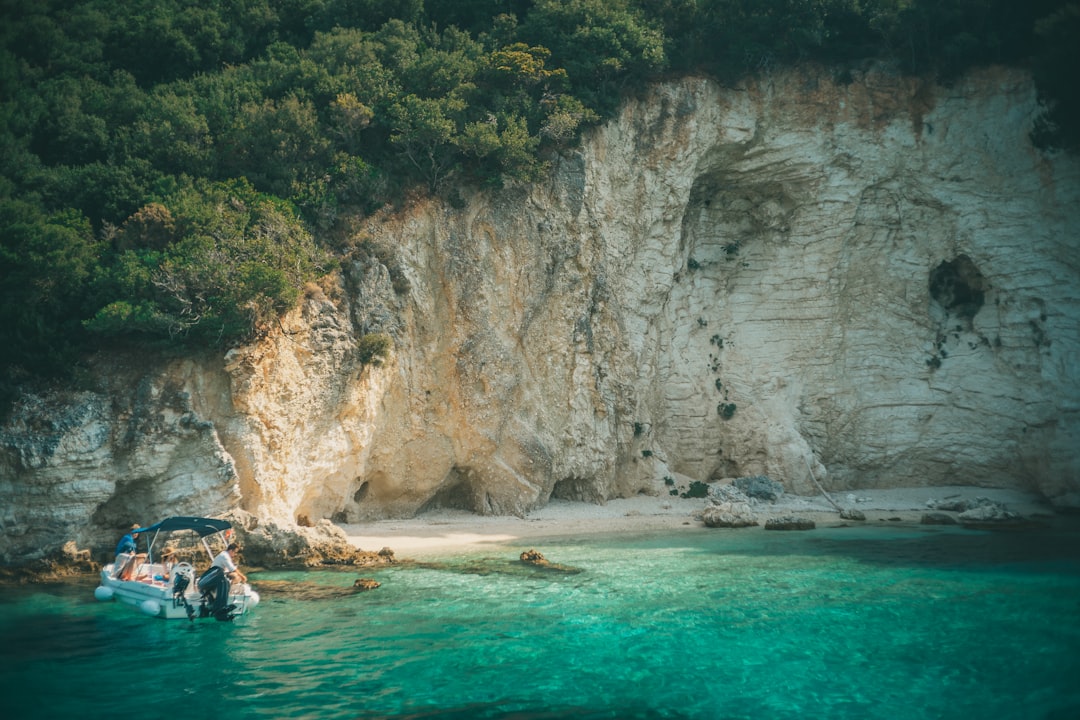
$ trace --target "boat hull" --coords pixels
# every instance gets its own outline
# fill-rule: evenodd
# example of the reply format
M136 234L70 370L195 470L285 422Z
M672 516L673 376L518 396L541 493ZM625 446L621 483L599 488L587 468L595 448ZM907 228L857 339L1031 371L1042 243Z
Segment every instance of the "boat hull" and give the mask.
M150 573L145 578L136 580L123 580L113 576L113 565L109 564L102 568L99 587L95 590L95 597L103 601L114 601L135 607L148 616L170 619L189 619L189 607L196 617L200 617L203 600L195 582L181 595L175 595L171 584ZM234 606L230 612L232 616L242 616L259 603L259 595L245 583L232 585L228 603Z

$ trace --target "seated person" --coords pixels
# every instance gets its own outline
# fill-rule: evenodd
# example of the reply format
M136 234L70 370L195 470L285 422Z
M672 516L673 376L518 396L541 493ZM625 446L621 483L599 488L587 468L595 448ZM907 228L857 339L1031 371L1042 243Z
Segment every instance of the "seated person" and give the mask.
M160 562L162 569L160 579L167 583L171 581L173 568L178 562L178 557L175 549L171 547L167 547L162 554Z

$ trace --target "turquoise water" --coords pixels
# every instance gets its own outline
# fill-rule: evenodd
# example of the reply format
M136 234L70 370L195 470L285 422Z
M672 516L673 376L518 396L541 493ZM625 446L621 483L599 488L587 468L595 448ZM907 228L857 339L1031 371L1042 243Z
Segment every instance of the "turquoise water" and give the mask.
M1005 533L875 526L796 533L698 530L646 537L568 540L491 547L427 565L347 572L252 573L253 583L285 580L346 588L359 576L377 578L383 587L343 598L310 600L266 590L255 613L231 623L156 620L92 597L93 582L0 589L0 716L7 718L480 718L1031 718L1080 718L1080 533L1058 529ZM517 562L517 554L531 546L579 573L534 570Z

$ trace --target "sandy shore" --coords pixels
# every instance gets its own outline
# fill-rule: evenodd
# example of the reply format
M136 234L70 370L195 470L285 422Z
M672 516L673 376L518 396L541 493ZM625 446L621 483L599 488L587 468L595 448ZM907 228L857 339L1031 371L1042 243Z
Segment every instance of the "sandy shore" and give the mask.
M409 519L387 520L341 526L355 546L364 550L392 549L398 557L417 557L449 553L486 545L520 544L523 550L546 539L562 539L602 534L645 534L677 530L717 532L704 526L698 517L707 504L704 499L640 496L632 498L612 500L603 505L556 500L523 518L480 516L464 511L442 510ZM842 507L862 510L868 523L899 521L917 523L928 510L928 501L985 497L1004 504L1006 508L1025 517L1053 515L1053 509L1035 495L1013 490L952 486L947 487L852 491L831 494L832 499ZM820 525L840 522L837 512L824 497L785 496L775 504L762 503L756 510L761 521L770 516L796 515L813 519ZM759 527L746 529L739 532L763 531Z

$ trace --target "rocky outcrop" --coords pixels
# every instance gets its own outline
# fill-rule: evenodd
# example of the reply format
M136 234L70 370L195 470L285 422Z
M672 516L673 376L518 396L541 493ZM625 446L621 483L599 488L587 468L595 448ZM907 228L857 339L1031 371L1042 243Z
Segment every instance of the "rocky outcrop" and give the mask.
M169 515L201 515L222 512L243 502L239 477L233 457L223 444L216 425L230 416L228 378L204 357L154 361L118 354L96 363L95 389L22 396L0 434L0 563L43 558L66 541L74 541L81 548L95 548L95 560L110 559L116 541L134 523L147 525Z
M343 521L410 515L444 505L489 514L524 514L555 497L591 502L665 490L664 477L704 481L763 474L797 495L875 487L952 484L1036 488L1057 505L1080 507L1080 322L1080 271L1075 262L1080 224L1080 164L1072 157L1041 152L1028 139L1040 110L1032 83L1021 73L992 70L946 87L872 71L841 84L826 72L777 73L732 89L695 77L656 86L586 138L580 149L556 159L548 182L484 194L464 190L451 201L426 200L363 222L355 255L264 339L221 356L163 359L99 355L81 391L25 396L0 432L0 559L27 558L64 539L107 549L123 527L167 514L219 514L238 507L284 528L305 517ZM394 350L380 366L367 362L359 341L371 332L391 336Z
M330 566L356 566L363 567L389 565L395 562L394 552L387 548L377 551L358 549L351 544L343 530L328 520L322 519L313 527L304 527L291 524L283 526L272 521L264 522L244 511L232 511L225 516L232 522L237 542L242 548L241 562L259 567L279 569L305 569Z
M759 522L752 506L753 501L737 484L722 484L711 486L707 504L701 515L702 522L708 527L717 528L739 528L757 526Z
M774 503L784 492L783 485L765 476L748 477L736 478L733 482L734 486L751 498Z

